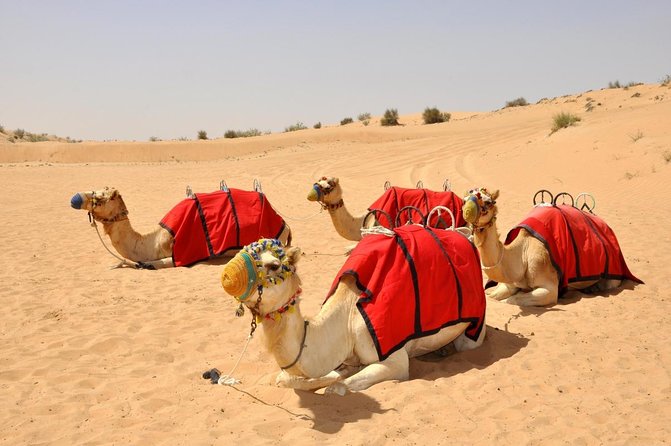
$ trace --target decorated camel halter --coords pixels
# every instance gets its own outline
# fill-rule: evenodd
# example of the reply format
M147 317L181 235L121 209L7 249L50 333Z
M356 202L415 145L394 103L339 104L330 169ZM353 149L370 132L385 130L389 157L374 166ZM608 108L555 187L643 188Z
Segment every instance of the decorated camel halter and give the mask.
M486 224L481 226L476 225L481 216L486 216L492 209L496 203L496 202L486 188L476 188L468 191L468 193L464 198L463 213L464 219L472 225L475 231L481 232L495 223L496 216L493 216L491 220Z
M261 303L264 288L279 284L294 274L294 267L290 264L284 249L278 240L270 239L263 239L246 246L232 259L228 262L222 273L221 279L222 285L226 292L241 303L236 312L238 316L244 315L244 304L256 291L258 295L255 305L250 309L253 315L252 326L252 333L263 317L276 320L280 318L281 314L293 308L297 297L300 293L300 288L281 309L262 316L259 308ZM261 258L261 253L268 251L281 262L272 275L268 274Z
M313 184L313 189L315 192L317 197L316 201L321 205L324 210L334 211L340 208L345 204L342 198L336 203L332 204L328 204L324 202L323 198L331 193L335 187L334 183L326 178L327 177L322 177L320 181L322 182L326 182L327 186L322 186L319 181Z

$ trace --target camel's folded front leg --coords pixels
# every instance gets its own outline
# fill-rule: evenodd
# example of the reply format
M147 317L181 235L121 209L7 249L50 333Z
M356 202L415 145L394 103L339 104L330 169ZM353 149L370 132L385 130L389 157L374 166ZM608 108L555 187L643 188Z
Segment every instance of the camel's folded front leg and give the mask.
M406 381L409 376L409 358L405 349L399 349L383 361L367 365L358 372L350 377L338 382L333 383L326 390L327 393L336 393L343 396L347 391L359 391L364 390L377 383L392 380Z
M139 268L146 269L156 269L169 268L174 266L173 262L172 257L166 257L166 258L155 260L143 262L137 262L140 263Z
M540 306L553 305L557 303L557 284L548 283L550 284L545 284L534 289L530 292L518 293L508 298L506 302L510 304L522 306Z
M508 298L517 292L520 289L512 284L500 282L495 287L486 289L484 294L488 297L499 301Z
M290 374L284 370L279 373L276 379L276 385L283 387L293 388L299 390L313 391L330 385L341 380L359 368L344 366L334 371L333 371L322 377L316 378L308 378Z

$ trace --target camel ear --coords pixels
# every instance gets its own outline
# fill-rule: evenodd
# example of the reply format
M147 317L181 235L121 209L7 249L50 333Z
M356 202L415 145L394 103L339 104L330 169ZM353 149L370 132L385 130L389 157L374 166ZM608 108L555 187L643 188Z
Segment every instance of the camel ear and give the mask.
M114 189L112 189L112 193L110 195L110 199L114 199L120 196L118 190Z
M301 251L300 248L296 247L289 247L286 252L287 258L290 265L295 265L298 261L299 260L301 255Z
M491 194L491 198L495 201L498 199L499 195L499 191L498 189L496 190Z

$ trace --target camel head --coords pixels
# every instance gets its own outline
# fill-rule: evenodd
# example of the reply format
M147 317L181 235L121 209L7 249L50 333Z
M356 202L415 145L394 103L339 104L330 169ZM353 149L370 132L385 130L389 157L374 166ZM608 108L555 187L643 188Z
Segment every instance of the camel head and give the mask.
M333 205L338 203L342 198L342 190L339 184L339 179L336 177L322 177L321 179L314 183L307 197L308 201L316 201L324 205Z
M71 199L71 206L76 209L86 210L96 220L104 223L108 223L121 220L127 218L128 211L120 193L114 188L105 187L103 190L76 193Z
M497 190L491 193L485 188L476 188L470 190L464 198L464 203L462 207L462 211L464 219L475 228L484 228L490 226L495 220L498 210L496 206L496 200L499 196L499 191Z
M276 317L293 307L300 292L300 279L296 274L296 264L300 257L300 249L296 247L284 248L279 240L271 239L262 239L244 247L233 259L227 263L222 272L221 281L223 289L242 304L248 307L257 318L262 318L272 313Z

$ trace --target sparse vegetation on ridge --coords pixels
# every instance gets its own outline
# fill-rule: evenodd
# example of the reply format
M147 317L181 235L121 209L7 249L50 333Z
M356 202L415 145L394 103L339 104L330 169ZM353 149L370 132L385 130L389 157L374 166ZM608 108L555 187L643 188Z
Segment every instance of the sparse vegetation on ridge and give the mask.
M313 125L314 130L315 129L320 129L322 126L321 122L318 122Z
M661 86L667 86L671 85L671 75L668 75L668 74L663 78L662 78L660 82Z
M366 113L362 113L358 115L357 119L360 121L369 121L371 118L371 114L367 112Z
M397 109L387 109L384 114L380 121L381 126L395 126L399 125L398 118L399 120L399 115Z
M245 131L227 130L224 135L224 138L240 138L260 136L263 134L261 131L255 128L250 129Z
M563 128L566 128L574 125L582 119L576 115L566 112L562 112L557 114L553 118L553 125L552 129L551 134Z
M295 124L285 128L284 132L290 132L302 130L307 129L307 127L300 121Z
M346 125L352 123L353 123L353 119L350 117L346 117L340 121L340 124L341 126Z
M504 107L503 108L517 107L522 106L526 106L529 104L528 103L524 97L520 97L511 101L507 101Z
M446 112L445 113L441 112L438 108L432 108L426 107L422 115L424 124L432 124L437 123L448 122L451 118L451 114Z
M199 130L197 134L197 139L200 140L206 140L208 139L207 132L204 130Z

